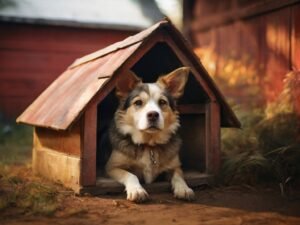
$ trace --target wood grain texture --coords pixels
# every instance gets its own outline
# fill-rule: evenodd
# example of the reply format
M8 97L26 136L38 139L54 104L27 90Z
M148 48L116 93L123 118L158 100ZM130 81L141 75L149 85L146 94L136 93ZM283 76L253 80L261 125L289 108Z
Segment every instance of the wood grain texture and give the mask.
M258 0L246 1L241 1L231 0L227 1L209 0L204 0L200 1L196 1L194 12L196 19L193 24L193 30L204 31L213 27L217 27L226 25L235 21L251 18L277 10L297 4L300 2L299 0L287 0L283 1L277 0L262 1Z
M292 22L291 27L292 28L291 35L291 63L292 69L297 70L299 71L300 69L300 12L300 4L298 5L296 5L292 6L291 11L291 17L292 15L291 24Z
M83 194L88 193L92 195L99 195L116 193L120 193L124 192L124 186L109 178L99 177L98 179L97 177L97 182L96 186L90 187L82 187L79 192L79 194ZM193 171L185 171L184 174L185 179L188 185L193 188L198 187L202 185L212 184L213 182L213 177L214 176L203 173L201 173ZM150 194L152 193L171 192L171 187L170 182L164 181L160 182L155 182L151 184L144 184L143 186Z
M82 125L81 136L82 140L81 153L81 160L82 158L81 167L81 171L80 175L81 177L80 182L82 186L90 186L96 184L96 162L97 140L97 102L94 102L91 106L87 108L82 118Z
M42 52L71 53L78 53L75 55L80 56L98 50L118 41L122 40L130 35L136 34L133 31L105 29L97 29L54 26L40 25L20 24L4 22L0 22L0 28L1 32L0 41L0 49L12 49L26 51Z
M72 156L45 148L34 148L34 153L35 157L34 161L33 168L34 173L42 176L53 181L61 183L65 186L73 189L75 192L79 190L80 185L80 157Z
M265 90L265 96L268 102L274 101L279 95L282 90L283 86L283 82L285 75L289 72L290 68L290 52L291 46L290 33L290 27L291 13L290 8L286 8L266 15L264 15L261 21L264 32L262 36L265 45L261 54L263 54L265 67L265 81L263 85Z
M136 33L131 31L121 31L105 29L76 28L53 26L8 23L1 21L0 26L1 33L0 38L0 108L1 114L9 118L15 118L44 90L64 71L66 67L72 63L77 58L113 43L121 40L130 35ZM19 96L19 99L15 98L12 102L11 98Z
M71 129L63 131L59 131L42 128L36 128L35 131L36 138L39 143L40 146L44 148L48 148L56 151L65 153L66 154L80 157L81 155L81 130L80 123L76 123Z
M291 70L299 70L300 61L299 58L300 54L299 39L300 34L299 29L300 16L299 18L300 1L296 0L288 1L279 1L275 0L265 1L237 1L233 4L229 4L218 0L216 5L211 1L205 0L201 1L197 1L192 10L193 18L192 17L191 35L194 39L194 46L198 48L209 47L216 56L216 75L224 73L224 65L230 65L231 60L237 63L242 62L241 66L249 70L249 74L255 74L259 83L257 88L261 89L262 94L254 96L247 95L246 91L242 91L243 87L239 90L232 88L223 91L225 95L235 99L236 102L254 102L255 104L262 105L272 102L276 99L282 90L284 77ZM220 20L218 25L209 18L217 18L217 16ZM201 23L206 24L206 29L198 29ZM230 21L225 18L224 14L233 16ZM245 13L243 17L236 16L242 12ZM251 82L248 86L254 85Z
M221 141L220 136L220 107L218 103L216 102L211 102L206 104L206 116L205 120L206 136L206 153L205 151L206 159L206 172L209 173L213 174L217 174L220 167L221 160L220 156L221 152L220 146L221 148L220 141Z
M185 105L178 105L178 107L177 107L180 114L204 114L205 112L205 105L203 104L204 105L196 104L187 104Z
M205 172L206 168L206 154L207 150L206 141L207 134L206 127L205 114L184 114L180 116L180 120L181 126L179 130L179 134L182 140L182 145L180 151L180 157L182 164L183 168L189 170L195 170L201 172Z

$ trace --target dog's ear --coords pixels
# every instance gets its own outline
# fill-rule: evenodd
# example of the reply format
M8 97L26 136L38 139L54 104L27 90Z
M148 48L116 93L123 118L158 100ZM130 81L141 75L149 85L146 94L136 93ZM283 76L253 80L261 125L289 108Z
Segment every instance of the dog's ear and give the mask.
M182 67L173 71L166 75L160 77L157 81L158 84L161 85L166 88L173 97L177 99L178 98L183 94L185 85L188 79L189 71L190 73L190 68L188 67Z
M129 70L128 71L122 74L121 75L116 84L116 95L121 98L126 96L134 89L136 85L142 82L140 78L138 78L136 74L133 72Z

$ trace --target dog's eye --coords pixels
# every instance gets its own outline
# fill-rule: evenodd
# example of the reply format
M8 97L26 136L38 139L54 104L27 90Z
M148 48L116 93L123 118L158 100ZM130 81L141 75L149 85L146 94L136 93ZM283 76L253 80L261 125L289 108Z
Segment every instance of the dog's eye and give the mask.
M159 105L162 106L167 105L167 101L163 99L160 99L159 101Z
M136 106L142 106L143 103L142 100L136 100L133 104Z

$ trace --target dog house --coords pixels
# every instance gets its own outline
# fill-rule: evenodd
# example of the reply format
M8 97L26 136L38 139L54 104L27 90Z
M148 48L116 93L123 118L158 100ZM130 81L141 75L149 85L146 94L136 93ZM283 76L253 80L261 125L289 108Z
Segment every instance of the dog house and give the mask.
M218 170L220 163L220 127L240 127L240 123L220 92L190 47L175 27L167 20L163 20L149 28L120 42L78 59L39 96L16 121L34 126L33 159L33 168L34 172L53 180L58 181L79 193L89 192L95 194L120 191L124 189L121 185L105 176L103 170L106 152L105 143L107 139L107 130L118 104L118 100L114 95L116 81L129 69L133 71L146 82L153 82L157 79L158 75L165 74L181 66L189 66L191 70L184 94L178 104L181 123L180 134L183 140L182 148L180 154L185 177L190 186L195 186L207 183ZM145 186L148 191L161 190L170 188L168 182L161 180Z

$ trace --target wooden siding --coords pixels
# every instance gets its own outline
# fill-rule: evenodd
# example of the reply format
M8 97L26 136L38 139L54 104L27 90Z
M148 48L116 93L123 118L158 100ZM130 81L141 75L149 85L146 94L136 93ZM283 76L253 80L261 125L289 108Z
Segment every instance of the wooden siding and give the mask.
M36 141L34 142L35 148L39 148L40 147L49 149L61 152L66 154L69 155L81 157L82 156L81 151L83 143L83 140L81 140L82 132L83 128L82 130L80 122L79 120L70 130L62 131L57 131L44 128L35 128L35 137Z
M267 1L243 1L239 0L223 1L216 0L212 1L204 0L189 1L191 18L187 19L190 33L194 48L209 48L215 55L213 59L216 68L214 76L219 76L224 70L224 66L230 59L243 61L246 60L254 67L254 71L258 78L258 84L261 88L262 94L251 98L246 94L245 89L251 86L244 86L240 89L230 88L222 90L226 96L235 98L237 102L254 102L263 103L270 102L277 98L283 87L283 80L286 74L292 69L296 70L300 69L300 1L277 1L273 0Z
M113 43L121 40L134 33L131 31L121 31L105 29L74 28L68 27L5 23L1 21L0 26L1 33L0 38L0 113L10 118L14 118L18 115L53 81L77 58Z

